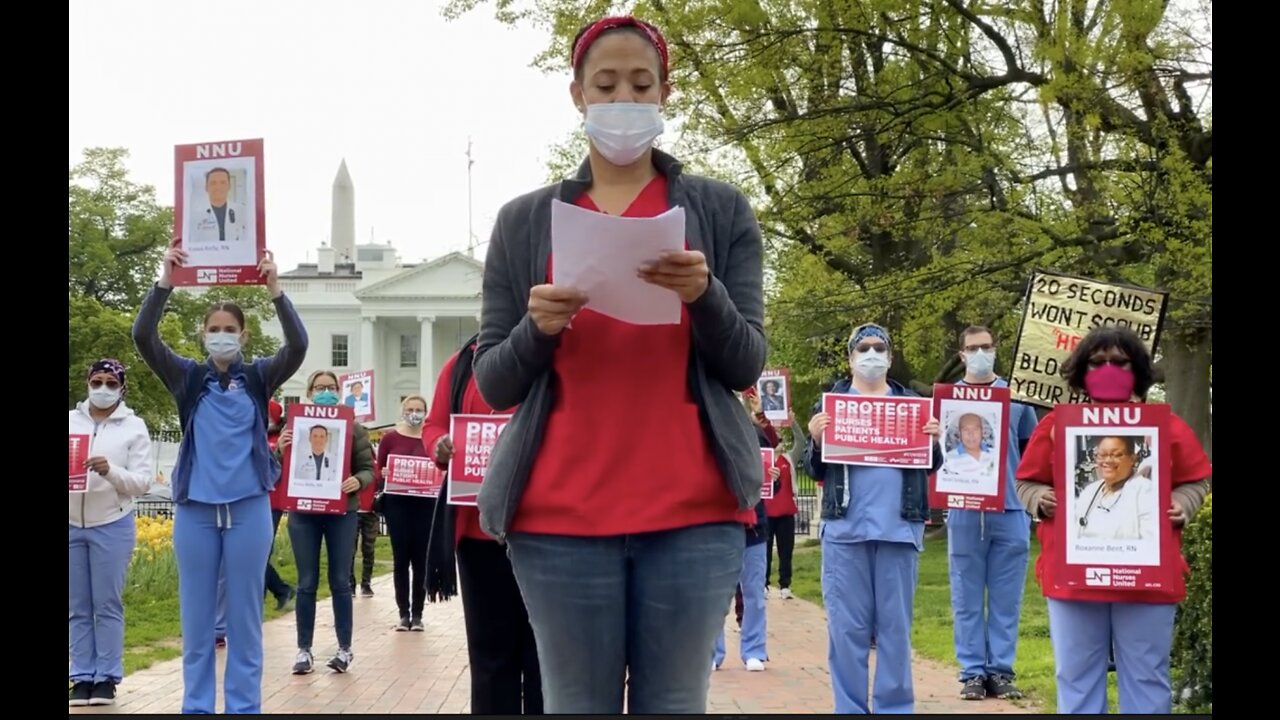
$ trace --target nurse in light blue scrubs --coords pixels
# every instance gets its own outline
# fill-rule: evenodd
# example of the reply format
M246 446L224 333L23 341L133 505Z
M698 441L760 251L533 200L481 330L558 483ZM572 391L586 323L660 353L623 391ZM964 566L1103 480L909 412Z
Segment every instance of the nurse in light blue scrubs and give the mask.
M824 483L821 511L822 587L828 622L830 670L836 714L912 713L914 709L910 636L919 553L923 551L924 524L928 516L927 476L941 465L942 455L935 442L932 469L855 466L822 462L822 435L831 420L818 403L809 427L811 437L806 454L807 472ZM919 397L916 393L886 377L894 356L888 331L876 324L856 327L847 344L851 376L838 382L829 392L841 394ZM876 643L877 666L873 692L869 693L869 660L873 635ZM922 430L937 438L938 421L931 417Z

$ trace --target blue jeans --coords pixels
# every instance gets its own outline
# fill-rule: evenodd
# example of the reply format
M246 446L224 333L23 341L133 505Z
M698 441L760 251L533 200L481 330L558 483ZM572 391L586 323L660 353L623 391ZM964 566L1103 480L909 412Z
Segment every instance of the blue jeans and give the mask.
M89 528L69 527L69 647L71 659L70 678L73 682L119 682L123 679L124 625L123 591L136 539L134 515L130 514L105 525Z
M179 571L179 595L183 641L183 714L211 714L215 712L216 684L215 628L221 577L225 586L226 625L228 642L224 687L225 711L229 714L260 714L263 658L263 571L271 543L270 502L264 494L227 504L210 505L193 501L176 505L173 543Z
M629 687L627 710L632 714L704 714L709 684L707 653L723 626L725 610L733 596L743 561L743 526L735 523L719 523L653 533L608 537L576 537L512 533L508 539L509 556L533 626L543 684L546 714L622 714L624 707L624 687Z
M353 511L340 515L292 512L287 525L298 570L296 612L297 640L298 648L310 650L313 644L316 613L316 596L319 580L320 553L322 540L327 550L328 577L336 634L339 648L351 648L353 625L353 605L350 583L350 570L354 555L357 526L357 513Z

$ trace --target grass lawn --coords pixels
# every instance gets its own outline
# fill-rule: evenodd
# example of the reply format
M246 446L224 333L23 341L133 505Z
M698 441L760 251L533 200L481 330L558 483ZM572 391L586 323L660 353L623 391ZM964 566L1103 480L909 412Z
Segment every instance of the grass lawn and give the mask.
M912 633L912 648L922 656L958 668L955 659L946 534L928 539L920 561ZM1031 702L1047 713L1055 712L1054 662L1049 636L1046 601L1034 579L1034 563L1041 549L1033 535L1023 603L1016 662L1017 682ZM814 539L798 545L794 553L792 590L797 596L822 605L820 577L821 551ZM1113 673L1109 679L1110 703L1115 707L1115 683ZM957 681L956 693L961 689Z
M125 674L131 674L158 662L181 656L181 636L176 561L170 548L163 551L137 554L131 566L123 599L125 611ZM281 577L292 585L296 585L297 571L288 535L282 522L276 541L272 560ZM381 575L391 571L391 553L389 538L379 536L377 545L375 575ZM330 595L327 579L327 554L322 550L318 600ZM292 603L283 611L276 611L274 598L268 597L264 617L269 620L292 612Z

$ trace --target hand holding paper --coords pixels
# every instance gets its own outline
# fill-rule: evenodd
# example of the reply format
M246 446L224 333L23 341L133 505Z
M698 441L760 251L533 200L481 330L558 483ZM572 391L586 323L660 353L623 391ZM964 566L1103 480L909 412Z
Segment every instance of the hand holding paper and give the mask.
M675 208L653 218L620 217L588 210L556 200L552 203L552 243L555 288L575 288L583 297L584 307L624 322L640 325L679 324L681 316L681 301L684 296L700 297L706 286L705 259L699 254L684 251L686 221L684 208ZM559 306L557 318L565 312L565 306ZM569 297L545 298L567 302ZM569 323L570 314L555 332ZM703 274L701 281L697 277L700 267Z
M528 311L540 331L548 335L555 335L561 332L571 321L573 317L588 301L587 296L575 288L545 284L531 287L528 305Z

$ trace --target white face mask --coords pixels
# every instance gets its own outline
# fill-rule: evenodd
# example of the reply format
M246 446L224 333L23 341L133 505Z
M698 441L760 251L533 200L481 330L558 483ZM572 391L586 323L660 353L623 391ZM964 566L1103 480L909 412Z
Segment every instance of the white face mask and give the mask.
M890 365L887 353L879 353L872 351L864 353L855 353L854 362L854 372L866 380L878 380L886 375Z
M239 334L234 333L214 332L206 334L205 341L206 350L216 359L232 359L240 352L241 346Z
M90 389L88 395L89 402L98 409L103 410L107 409L115 405L121 398L121 390L108 388L104 386L96 389Z
M404 413L403 417L405 422L411 426L416 427L422 424L425 418L425 413L414 411Z
M585 122L585 131L594 146L610 163L620 166L630 165L638 160L664 130L659 104L616 102L592 104L587 106Z
M990 376L994 370L995 362L995 355L994 351L989 351L977 350L966 355L965 359L967 371L976 378L985 378Z

